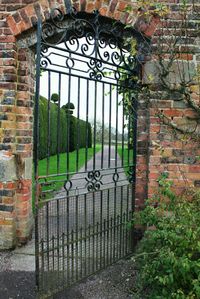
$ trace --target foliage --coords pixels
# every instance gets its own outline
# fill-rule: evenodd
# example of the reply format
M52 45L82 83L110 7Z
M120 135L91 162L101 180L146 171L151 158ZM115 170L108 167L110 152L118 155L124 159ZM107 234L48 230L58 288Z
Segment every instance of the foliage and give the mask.
M70 103L65 104L62 108L65 107L65 109L71 109L71 110L75 109L75 108L74 104L70 102Z
M200 69L198 59L194 64L191 60L191 56L197 51L193 48L196 41L195 37L199 36L199 9L196 1L180 0L179 4L171 5L165 1L151 0L139 0L129 5L124 9L130 14L129 27L134 26L136 30L140 32L145 45L144 58L142 62L140 58L140 45L136 45L134 40L130 52L137 56L138 62L142 64L149 60L151 56L154 61L154 68L146 72L143 68L146 86L140 93L141 98L148 104L153 103L154 107L158 112L154 115L170 128L173 135L178 133L181 140L186 143L192 141L200 142L200 107L199 103L200 95ZM180 121L179 116L169 117L162 108L159 107L159 100L168 100L173 101L172 107L183 107L191 109L194 113L188 116L186 112ZM146 42L145 38L145 34L154 22L157 18L157 30L155 30L154 35L149 39L150 43ZM128 114L130 104L126 102L127 108L124 114Z
M159 179L159 189L157 195L146 201L146 207L139 215L140 223L148 228L147 229L142 240L139 245L134 258L137 262L139 266L138 284L136 292L138 295L142 293L144 298L156 299L160 298L171 299L169 298L184 299L195 299L200 298L200 206L200 193L198 190L189 196L176 196L172 189L173 183L167 179L167 175L163 174Z
M67 116L63 108L59 110L57 105L49 101L44 97L40 97L39 108L39 145L40 143L39 152L39 159L43 159L49 155L55 155L57 152L62 153L66 152L67 150L72 151L78 148L86 147L86 145L89 149L92 145L92 138L91 125L82 120L78 120L78 119L71 115ZM60 113L59 120L59 125L58 122L58 113ZM88 135L88 139L86 139L86 134ZM68 142L68 134L69 136L69 145ZM48 135L50 136L48 141ZM68 125L69 127L69 133L68 130ZM47 114L49 110L49 115ZM59 134L57 133L59 129Z
M68 103L62 106L62 110L63 108L68 116L68 114L73 114L73 111L75 108L74 104L70 102L71 103Z
M87 123L83 120L75 118L74 116L70 115L70 129L71 127L70 134L70 151L71 151L78 148L86 147L91 148L92 146L92 133L91 124L89 123L85 124ZM87 138L86 136L87 134Z
M51 101L55 103L57 103L59 100L59 95L57 93L53 93L51 96Z

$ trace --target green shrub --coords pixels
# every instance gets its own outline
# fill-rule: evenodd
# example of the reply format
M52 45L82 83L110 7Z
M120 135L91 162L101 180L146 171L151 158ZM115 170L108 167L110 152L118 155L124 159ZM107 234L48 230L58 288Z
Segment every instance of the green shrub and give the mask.
M47 99L41 96L40 98L39 107L39 159L42 159L48 156L48 147L50 155L53 155L57 153L57 148L58 144L57 139L58 134L57 133L57 126L58 110L58 106L52 102L48 102ZM59 134L60 138L59 143L59 152L61 153L66 151L67 143L67 130L66 115L64 111L60 110L60 117ZM49 104L50 112L49 114L50 118L49 120L48 116L48 106ZM50 137L48 142L48 132ZM50 125L49 127L48 123L49 121Z
M160 177L159 182L160 187L157 195L147 201L145 210L140 213L139 218L142 225L146 225L147 229L142 240L139 245L134 258L139 266L138 282L136 290L136 293L144 298L157 299L168 299L172 298L181 299L195 299L200 298L200 191L194 192L192 197L186 196L176 196L172 190L172 182L168 181L165 175Z
M53 93L51 96L51 101L55 103L58 103L59 99L59 95L57 93Z
M58 127L58 106L54 103L50 102L45 98L41 96L39 104L39 159L42 159L48 156L48 148L50 156L55 155L58 151L58 144L59 146L59 153L63 153L67 151L68 147L67 145L68 139L68 133L69 135L69 152L74 151L77 147L82 148L88 146L88 148L92 146L91 139L92 141L92 136L91 125L82 120L78 120L77 118L72 115L68 115L64 109L60 108L60 112L59 129ZM50 119L48 116L48 104L49 105L50 113L49 112ZM88 134L88 139L86 139L86 134ZM69 132L67 130L69 124ZM48 134L50 138L48 142ZM76 144L79 140L79 145ZM70 118L68 122L68 117ZM58 130L60 131L58 135ZM59 140L57 139L59 135ZM49 121L50 127L48 124Z
M70 131L70 137L71 143L70 141L70 146L73 147L73 150L78 148L86 147L91 148L92 146L92 132L90 123L86 123L86 122L73 116L70 116L70 120L71 120L70 124L70 128L72 128L74 129Z

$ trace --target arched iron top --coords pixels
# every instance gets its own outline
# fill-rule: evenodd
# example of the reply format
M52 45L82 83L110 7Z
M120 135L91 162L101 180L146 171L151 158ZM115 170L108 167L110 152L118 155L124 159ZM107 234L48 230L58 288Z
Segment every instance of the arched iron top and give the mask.
M123 78L125 83L126 81L124 77L132 77L132 83L134 76L138 76L139 70L139 66L138 55L131 55L131 43L134 38L137 44L141 37L135 30L124 25L120 22L101 16L97 9L93 14L79 13L73 8L70 14L64 15L60 9L54 9L51 13L51 19L42 25L41 57L41 67L45 69L50 65L52 65L52 54L56 55L56 53L48 50L50 48L55 50L60 48L61 43L63 51L67 51L69 54L65 62L65 67L69 68L75 68L75 64L79 61L84 63L83 57L88 58L87 66L90 70L90 78L97 80L101 80L106 75L108 77L109 72L113 72L114 80L118 81Z

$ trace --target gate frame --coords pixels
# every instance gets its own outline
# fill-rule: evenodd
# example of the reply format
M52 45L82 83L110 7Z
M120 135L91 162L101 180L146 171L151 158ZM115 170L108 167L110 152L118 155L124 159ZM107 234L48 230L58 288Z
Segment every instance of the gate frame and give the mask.
M41 53L42 25L41 19L39 19L37 26L37 39L41 42L37 43L37 51L36 68L37 66L36 73L36 95L35 115L34 132L34 140L38 140L39 132L39 110L38 112L39 107L40 77L38 72L40 71L40 57ZM39 285L39 243L38 228L39 230L38 221L38 216L37 216L39 211L38 206L38 202L36 202L35 232L35 236L36 240L35 244L36 256L36 283L38 287ZM132 197L131 203L133 212L135 208L135 204L136 170L136 166L137 154L133 155L133 161L134 169L132 169L131 177L132 189ZM133 151L137 153L137 114L138 104L137 99L134 103L134 122L133 126L136 133L134 134L133 143L134 146ZM37 181L38 175L37 171L38 151L38 143L34 141L34 159L35 163L34 165L36 177L35 175L35 183L38 187ZM132 231L132 248L134 248L135 244L134 229ZM39 189L36 187L35 190L36 197L38 197ZM138 69L138 75L141 76L141 70ZM140 50L143 50L142 46Z

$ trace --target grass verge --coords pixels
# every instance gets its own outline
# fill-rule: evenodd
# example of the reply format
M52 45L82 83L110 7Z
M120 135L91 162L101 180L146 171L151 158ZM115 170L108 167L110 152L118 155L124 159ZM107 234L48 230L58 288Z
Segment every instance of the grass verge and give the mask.
M53 177L44 178L44 180L42 180L46 185L42 187L42 191L47 191L49 190L56 191L62 188L64 184L63 180L66 180L66 175L67 156L65 152L59 155L59 172L57 168L58 166L57 155L51 156L49 160L49 166L48 173L49 175L53 175ZM77 163L77 152L76 150L72 152L69 153L69 169L68 173L75 173L77 170L77 165L79 171L85 164L85 148L81 148L83 149L79 149L78 156L78 166ZM41 159L38 164L38 168L39 176L46 176L47 172L47 159ZM93 156L93 148L89 148L87 152L87 161L89 161ZM96 148L96 153L100 151L101 149L101 145L97 143ZM34 191L33 193L33 201L32 199L33 211L35 206L35 202ZM58 175L60 174L65 174L65 175ZM44 200L47 199L46 197ZM34 178L33 181L34 183Z
M124 171L126 175L127 176L128 176L129 166L133 165L133 149L128 149L128 147L126 144L123 149L122 146L118 146L118 153L121 159L124 166L122 167L124 167Z

